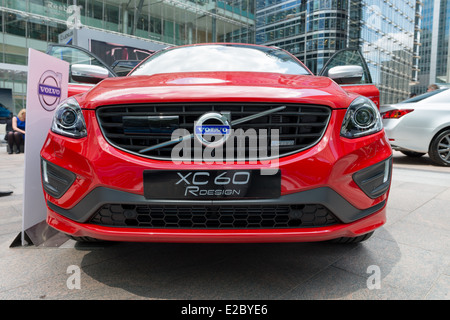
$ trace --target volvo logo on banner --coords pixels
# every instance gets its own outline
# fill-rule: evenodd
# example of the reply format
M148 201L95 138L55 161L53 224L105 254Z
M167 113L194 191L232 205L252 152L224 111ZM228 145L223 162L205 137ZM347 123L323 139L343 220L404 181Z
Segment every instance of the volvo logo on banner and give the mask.
M53 111L61 100L61 88L62 74L51 70L47 70L41 75L38 85L38 95L40 103L43 108L48 111Z

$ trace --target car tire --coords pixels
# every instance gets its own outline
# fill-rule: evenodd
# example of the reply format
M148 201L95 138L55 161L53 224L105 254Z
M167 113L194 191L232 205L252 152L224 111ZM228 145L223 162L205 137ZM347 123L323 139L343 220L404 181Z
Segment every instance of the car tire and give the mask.
M421 156L425 155L425 153L421 153L412 151L402 151L400 152L409 157L416 158L423 157Z
M331 242L335 243L344 244L350 244L359 243L365 241L371 237L373 235L374 231L367 233L360 236L354 237L343 237L331 240Z
M430 145L429 152L429 156L433 163L440 166L450 166L450 129L446 129L434 137Z

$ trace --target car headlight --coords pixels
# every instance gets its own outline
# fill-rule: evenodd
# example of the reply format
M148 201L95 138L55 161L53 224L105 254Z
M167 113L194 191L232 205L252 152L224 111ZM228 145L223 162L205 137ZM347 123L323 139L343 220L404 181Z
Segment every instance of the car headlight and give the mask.
M64 101L57 107L55 111L51 128L52 132L65 136L73 138L81 138L86 136L87 132L84 118L80 107L75 98L69 98Z
M341 136L348 138L356 138L372 134L381 131L383 127L382 120L379 111L374 103L369 99L362 96L355 99L348 108L341 128Z

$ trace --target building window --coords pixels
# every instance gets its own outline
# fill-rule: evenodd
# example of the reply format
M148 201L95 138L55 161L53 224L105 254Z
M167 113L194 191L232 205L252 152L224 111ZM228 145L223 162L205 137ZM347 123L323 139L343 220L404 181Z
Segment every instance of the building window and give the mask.
M6 34L7 33L24 37L26 36L26 21L24 16L17 14L8 12L6 16L5 27Z

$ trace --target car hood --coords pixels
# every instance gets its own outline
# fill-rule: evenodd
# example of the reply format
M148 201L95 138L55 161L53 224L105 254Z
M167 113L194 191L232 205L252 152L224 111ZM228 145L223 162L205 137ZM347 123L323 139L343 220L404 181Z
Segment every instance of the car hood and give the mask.
M208 102L216 101L225 102L265 102L300 103L324 105L334 108L346 108L356 96L346 92L333 81L328 78L309 75L286 75L270 73L235 72L197 72L195 73L181 73L161 74L149 76L133 76L105 79L87 92L76 97L82 108L93 109L99 106L108 105L151 103Z

